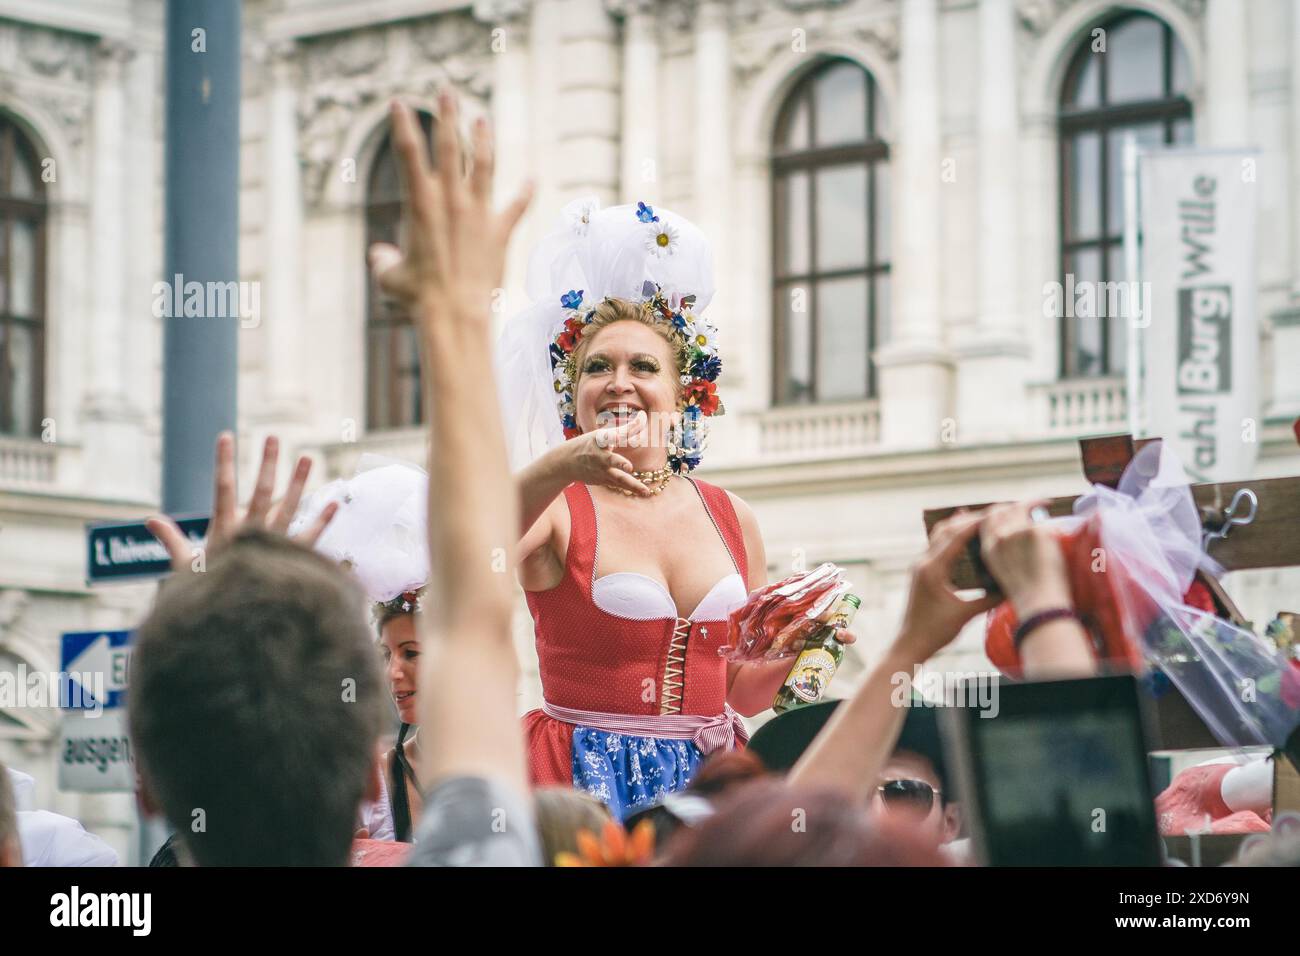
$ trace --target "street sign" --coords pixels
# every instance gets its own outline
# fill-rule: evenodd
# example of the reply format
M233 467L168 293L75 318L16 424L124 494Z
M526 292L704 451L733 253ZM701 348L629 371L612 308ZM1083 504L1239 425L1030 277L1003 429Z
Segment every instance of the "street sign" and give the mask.
M93 711L122 708L125 704L130 652L131 631L66 632L62 635L60 705L61 709Z
M58 785L61 790L83 792L132 791L136 788L132 753L126 730L126 709L112 709L97 714L68 712L63 716L60 732Z
M87 581L92 584L110 581L127 580L162 576L170 571L170 559L164 546L148 531L143 522L87 525ZM202 546L210 517L201 515L175 519L194 547Z

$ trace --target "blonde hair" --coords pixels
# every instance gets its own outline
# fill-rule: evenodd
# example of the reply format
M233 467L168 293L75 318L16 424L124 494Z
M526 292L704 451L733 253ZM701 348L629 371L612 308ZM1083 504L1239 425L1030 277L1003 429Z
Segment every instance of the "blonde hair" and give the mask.
M545 787L534 790L533 795L537 824L546 866L554 866L556 855L563 852L578 853L577 835L580 830L586 830L599 834L606 822L613 818L606 804L587 793L564 787Z
M606 327L620 321L635 321L647 326L656 332L669 344L674 365L671 377L679 400L683 390L680 378L688 363L689 353L688 346L681 336L674 335L674 329L670 321L657 312L638 304L617 298L606 298L593 309L591 319L583 328L582 335L571 355L573 388L575 394L587 354L597 333Z

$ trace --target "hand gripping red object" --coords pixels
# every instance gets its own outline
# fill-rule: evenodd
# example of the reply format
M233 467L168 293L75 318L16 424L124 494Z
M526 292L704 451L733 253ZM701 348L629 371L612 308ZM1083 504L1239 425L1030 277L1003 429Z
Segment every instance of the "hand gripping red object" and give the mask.
M1126 568L1118 561L1111 560L1101 544L1100 517L1094 513L1072 530L1058 532L1058 538L1066 563L1073 607L1092 639L1091 645L1095 658L1116 670L1141 670L1144 661L1139 637L1158 614L1158 609L1143 589L1135 585L1132 575L1142 569ZM986 621L985 651L991 662L1005 674L1014 678L1022 677L1022 662L1013 638L1019 622L1011 603L1005 601L989 612Z

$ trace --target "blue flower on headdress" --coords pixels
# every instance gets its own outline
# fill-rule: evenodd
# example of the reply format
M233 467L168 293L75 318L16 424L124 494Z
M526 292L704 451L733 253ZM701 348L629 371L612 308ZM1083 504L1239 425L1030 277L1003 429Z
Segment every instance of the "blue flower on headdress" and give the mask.
M687 405L683 411L683 413L687 418L694 419L698 419L702 413L700 408L696 405Z
M675 473L680 473L692 470L699 465L701 458L697 456L693 457L674 457L670 459L670 463Z
M672 317L672 324L674 328L679 330L684 329L687 324L686 318L680 312L674 314Z
M643 202L638 202L638 206L636 214L638 220L644 223L659 222L659 218L654 212L653 208Z
M720 373L722 365L721 360L715 356L709 356L697 360L692 366L691 371L695 377L709 381L715 381Z
M563 308L571 310L577 309L581 304L584 290L570 290L562 295L560 301Z
M567 429L574 428L576 427L576 422L573 416L567 414L563 416L562 422L562 426Z

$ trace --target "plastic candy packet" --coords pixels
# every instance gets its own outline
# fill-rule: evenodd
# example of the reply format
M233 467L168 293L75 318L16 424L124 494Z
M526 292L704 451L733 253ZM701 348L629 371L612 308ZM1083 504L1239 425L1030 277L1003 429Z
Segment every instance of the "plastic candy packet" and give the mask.
M850 590L851 584L844 580L844 570L831 563L825 563L810 571L796 574L752 592L744 604L730 615L728 643L718 652L731 662L752 662L793 657L799 653L807 640L824 626L842 595Z

